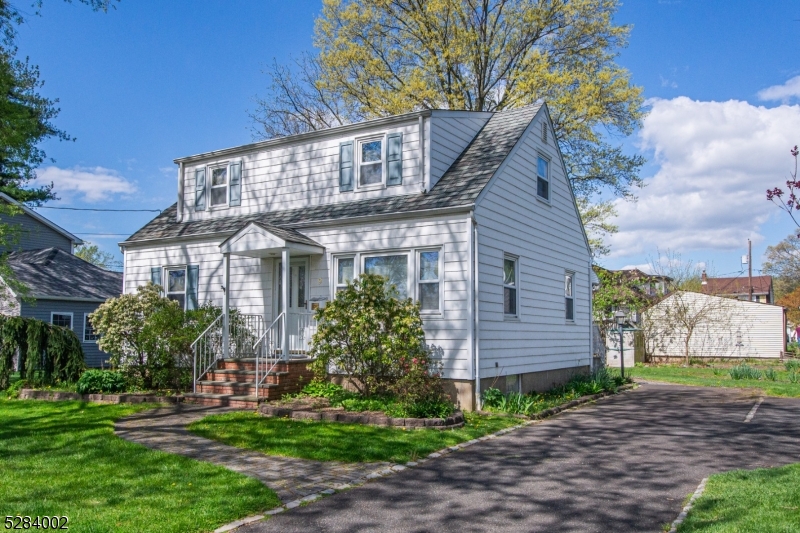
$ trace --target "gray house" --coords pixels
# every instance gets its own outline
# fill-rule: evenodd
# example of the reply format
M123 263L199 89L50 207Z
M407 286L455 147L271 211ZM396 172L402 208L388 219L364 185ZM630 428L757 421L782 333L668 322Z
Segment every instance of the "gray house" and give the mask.
M19 242L14 248L1 250L7 254L7 263L17 281L22 283L28 290L27 295L17 294L0 278L5 294L0 301L0 313L7 315L30 317L72 329L81 340L88 367L100 367L109 356L96 345L97 337L92 328L87 316L108 298L119 296L122 290L122 273L106 271L73 255L74 247L83 243L77 237L4 194L0 192L0 201L17 206L22 212L13 216L0 213L0 222L16 226L20 229Z

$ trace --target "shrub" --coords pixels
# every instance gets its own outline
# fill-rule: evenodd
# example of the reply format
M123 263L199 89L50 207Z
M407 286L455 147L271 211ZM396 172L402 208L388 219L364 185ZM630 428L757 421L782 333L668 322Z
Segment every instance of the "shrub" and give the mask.
M790 359L784 362L784 364L787 371L796 371L800 370L800 359Z
M354 388L365 397L384 394L395 388L397 394L412 399L429 397L427 393L421 393L420 388L435 387L438 379L425 364L431 362L424 345L425 340L418 306L409 299L400 300L395 286L386 287L386 278L365 273L337 294L336 298L317 312L318 329L314 336L311 353L316 358L312 367L318 379L325 379L329 372L341 372L347 375ZM425 371L430 373L430 379L424 376ZM430 395L438 394L435 389ZM410 371L414 376L407 376Z
M789 374L788 378L790 383L794 384L798 383L799 379L798 378L798 373L795 371L790 371Z
M762 376L762 372L746 363L742 363L732 367L729 371L731 378L735 380L749 379L756 380L760 379Z
M75 382L85 368L83 352L80 341L73 331L67 328L52 325L32 318L0 316L0 390L8 387L14 358L19 355L19 370L21 378L33 385Z
M98 344L101 349L111 354L110 363L125 374L130 385L147 389L185 389L191 384L193 357L191 344L204 329L220 314L221 309L207 303L199 309L185 312L180 307L178 303L162 296L160 287L150 283L138 288L136 294L127 294L105 301L91 316L92 323L96 331L101 335Z
M764 376L767 380L772 381L776 381L777 377L777 374L773 368L767 368L764 372Z
M120 372L100 370L87 370L81 376L77 383L76 391L80 394L111 393L121 392L125 391L127 387L127 383L124 375Z

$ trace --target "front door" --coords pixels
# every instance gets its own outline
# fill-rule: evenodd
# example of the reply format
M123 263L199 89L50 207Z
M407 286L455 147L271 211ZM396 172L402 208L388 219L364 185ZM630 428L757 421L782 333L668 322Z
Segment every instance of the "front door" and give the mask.
M308 274L308 259L294 259L290 261L288 316L286 318L288 322L289 344L290 354L300 354L306 352L309 338L308 331L308 323L310 318L307 310L309 285ZM282 265L279 263L277 286L277 308L276 317L282 310Z

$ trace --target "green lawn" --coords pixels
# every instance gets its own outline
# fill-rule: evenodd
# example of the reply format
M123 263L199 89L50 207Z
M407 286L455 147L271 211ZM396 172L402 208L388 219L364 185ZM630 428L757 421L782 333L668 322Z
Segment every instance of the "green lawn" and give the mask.
M220 467L153 450L122 440L113 434L114 420L149 407L125 405L103 405L74 402L17 401L0 399L0 518L10 515L45 516L67 516L69 531L98 533L109 532L182 532L209 531L229 522L280 505L276 494L258 481Z
M638 378L689 385L716 387L754 388L762 390L766 396L800 397L800 383L789 383L789 374L779 366L767 363L751 365L763 369L771 366L776 372L776 381L771 381L764 378L757 380L735 380L731 378L728 372L729 365L716 367L696 366L683 367L678 365L638 366L631 369L626 369L626 375Z
M198 435L238 447L260 451L267 454L295 457L324 461L363 462L384 461L403 463L422 458L434 451L479 437L521 423L520 419L504 416L487 416L465 413L466 424L462 429L448 430L424 429L408 430L352 424L272 418L267 418L250 412L234 412L204 418L191 424L188 429Z
M761 469L750 471L735 471L711 476L703 495L697 499L686 520L677 530L681 533L800 533L800 463L779 468Z

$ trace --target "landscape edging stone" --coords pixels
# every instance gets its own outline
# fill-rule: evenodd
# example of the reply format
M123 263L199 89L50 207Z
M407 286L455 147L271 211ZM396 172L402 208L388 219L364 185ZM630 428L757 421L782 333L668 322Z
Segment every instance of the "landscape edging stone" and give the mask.
M94 403L130 403L134 404L139 403L181 403L184 397L180 395L174 396L167 396L151 394L124 393L116 394L84 394L62 391L54 391L31 389L21 389L19 399L25 399L55 401L77 400Z

